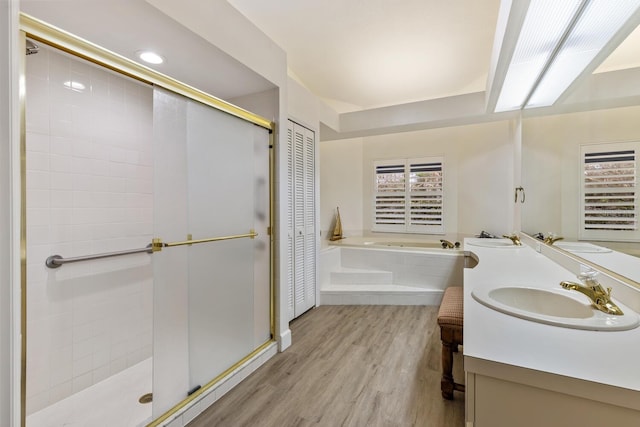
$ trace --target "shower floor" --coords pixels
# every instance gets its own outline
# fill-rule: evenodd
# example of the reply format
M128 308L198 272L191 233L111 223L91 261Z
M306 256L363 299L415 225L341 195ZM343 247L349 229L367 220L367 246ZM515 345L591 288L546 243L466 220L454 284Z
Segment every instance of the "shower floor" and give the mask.
M119 373L27 417L26 427L84 427L88 426L97 427L135 427L144 425L151 420L152 403L142 404L138 402L139 397L152 391L152 357Z

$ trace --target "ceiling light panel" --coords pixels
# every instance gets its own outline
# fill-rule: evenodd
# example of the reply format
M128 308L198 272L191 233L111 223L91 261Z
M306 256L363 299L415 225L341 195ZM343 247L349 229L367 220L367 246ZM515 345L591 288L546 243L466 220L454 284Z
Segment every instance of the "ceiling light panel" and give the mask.
M560 96L594 59L599 53L625 24L640 6L640 0L621 0L613 2L609 0L592 0L585 9L581 17L561 48L553 63L549 68L525 107L540 107L553 105Z
M507 73L494 111L499 112L520 109L523 105L538 78L543 71L558 43L582 2L578 0L564 1L550 0L531 0Z

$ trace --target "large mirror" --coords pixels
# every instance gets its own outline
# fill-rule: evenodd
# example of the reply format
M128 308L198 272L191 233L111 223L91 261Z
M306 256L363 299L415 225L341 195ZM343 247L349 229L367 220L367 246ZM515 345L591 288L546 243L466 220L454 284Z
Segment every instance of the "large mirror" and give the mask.
M522 207L522 230L530 235L554 233L563 237L564 247L576 255L614 271L640 283L640 230L637 180L640 149L640 58L637 54L640 44L640 30L636 29L591 76L581 82L559 106L543 110L524 111L522 117L522 185L526 192L526 200Z

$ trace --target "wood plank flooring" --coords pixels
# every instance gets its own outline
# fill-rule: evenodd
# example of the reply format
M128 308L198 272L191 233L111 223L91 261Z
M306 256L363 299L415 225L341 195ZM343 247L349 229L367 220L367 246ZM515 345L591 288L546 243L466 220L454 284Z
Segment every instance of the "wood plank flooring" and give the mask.
M440 389L441 365L441 348L437 323L437 307L413 306L320 306L291 323L293 346L274 357L189 424L189 427L219 427L258 426L262 427L309 426L374 426L464 427L464 394L456 392L453 401L442 400ZM454 358L454 376L458 382L463 382L462 357L458 352Z

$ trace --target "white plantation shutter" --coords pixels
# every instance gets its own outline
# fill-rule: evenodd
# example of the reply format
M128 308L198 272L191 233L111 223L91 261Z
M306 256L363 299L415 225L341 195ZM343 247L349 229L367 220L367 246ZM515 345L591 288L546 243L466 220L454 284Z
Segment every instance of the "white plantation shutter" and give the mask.
M636 156L640 143L630 142L628 143L586 145L581 147L582 168L581 203L581 221L580 238L598 240L637 240L640 236L638 229L637 178L637 165Z
M443 158L439 157L428 158L374 161L375 186L373 231L424 233L444 233L443 206L444 199L443 184Z
M405 205L406 190L405 187L405 162L391 161L393 162L376 162L375 169L375 212L374 231L404 231L406 222Z
M424 159L424 161L409 164L410 177L409 182L409 231L430 232L443 232L443 166L441 160L431 159Z

